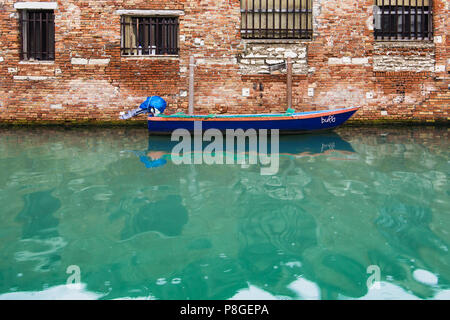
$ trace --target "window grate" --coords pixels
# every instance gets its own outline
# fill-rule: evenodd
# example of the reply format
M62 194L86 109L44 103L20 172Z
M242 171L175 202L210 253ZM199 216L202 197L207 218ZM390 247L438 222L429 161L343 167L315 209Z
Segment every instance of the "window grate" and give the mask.
M312 39L312 0L241 0L241 36L245 39Z
M121 51L122 55L127 56L169 55L177 55L179 51L178 44L178 30L179 26L177 17L144 17L122 16L121 21Z
M374 35L376 40L431 40L433 36L432 17L432 0L375 0L374 13Z
M19 20L21 40L21 60L54 60L55 56L55 44L54 15L53 11L45 10L21 10L19 13Z

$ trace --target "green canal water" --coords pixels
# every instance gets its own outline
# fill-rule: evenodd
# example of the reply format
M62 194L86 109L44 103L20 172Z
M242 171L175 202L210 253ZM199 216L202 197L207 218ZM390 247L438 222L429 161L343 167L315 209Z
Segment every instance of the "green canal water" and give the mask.
M0 299L331 299L450 299L450 190L448 181L450 169L449 128L407 128L344 128L332 133L280 137L280 171L274 176L261 176L259 165L175 165L167 155L171 148L167 137L148 137L145 129L0 129ZM80 284L65 285L77 281L78 269Z

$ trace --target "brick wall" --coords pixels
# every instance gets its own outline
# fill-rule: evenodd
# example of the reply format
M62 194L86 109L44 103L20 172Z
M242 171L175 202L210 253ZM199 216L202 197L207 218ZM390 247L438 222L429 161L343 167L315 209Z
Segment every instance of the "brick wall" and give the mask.
M168 113L188 110L188 99L186 92L188 88L189 57L193 55L196 59L195 105L197 113L226 113L283 112L286 108L286 77L283 71L267 75L266 68L287 52L296 54L295 60L293 98L295 109L301 111L361 105L363 109L356 114L357 119L439 120L448 122L449 116L449 18L449 4L447 0L434 0L434 42L374 42L373 33L372 0L352 1L314 0L314 40L262 43L240 39L240 0L118 1L59 1L55 14L56 57L54 62L33 63L20 61L20 51L18 16L14 6L15 1L3 0L0 4L0 121L117 120L119 112L135 107L149 95L162 95L169 103ZM115 12L122 9L182 10L180 18L180 53L178 57L122 57L120 51L120 16ZM243 95L243 89L249 89L249 96ZM253 62L260 67L249 67ZM260 57L251 56L252 52Z

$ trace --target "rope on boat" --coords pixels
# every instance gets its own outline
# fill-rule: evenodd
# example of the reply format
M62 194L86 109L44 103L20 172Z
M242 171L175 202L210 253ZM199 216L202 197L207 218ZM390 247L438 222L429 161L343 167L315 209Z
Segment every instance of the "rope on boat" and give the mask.
M224 115L225 118L243 118L264 117L281 117L292 116L295 114L295 110L291 108L288 108L285 113L275 114L257 114L253 115L249 114L245 114L239 115L240 114L232 115ZM186 114L183 112L177 112L177 113L170 115L161 114L157 116L159 117L166 118L187 118L191 119L194 118L205 119L209 119L218 117L218 115L216 114L202 115L190 115Z

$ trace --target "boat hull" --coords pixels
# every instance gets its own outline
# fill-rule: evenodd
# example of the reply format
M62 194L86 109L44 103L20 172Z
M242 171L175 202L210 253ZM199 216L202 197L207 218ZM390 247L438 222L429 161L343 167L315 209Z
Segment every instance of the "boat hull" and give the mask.
M278 129L282 134L291 133L298 133L334 129L344 123L359 109L359 107L342 109L300 113L295 113L291 115L286 115L282 114L276 115L253 115L217 116L213 117L209 116L187 116L179 117L175 116L161 117L149 117L148 122L148 128L150 133L159 134L169 134L178 129L184 129L192 132L195 128L195 122L201 122L201 128L203 131L211 129L216 129L223 131L230 129L234 130L241 129L246 130L250 129L261 130L263 129L272 130Z

